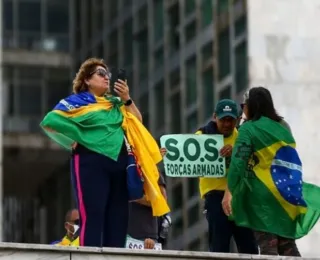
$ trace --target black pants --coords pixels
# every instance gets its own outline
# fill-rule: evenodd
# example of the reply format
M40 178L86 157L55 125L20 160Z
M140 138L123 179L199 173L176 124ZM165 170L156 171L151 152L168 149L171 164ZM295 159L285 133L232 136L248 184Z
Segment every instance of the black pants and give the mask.
M233 235L239 253L254 254L258 254L258 248L255 239L254 234L251 229L236 226L234 222L229 220L223 211L222 206L222 200L224 195L224 191L209 191L205 196L205 208L207 212L206 217L208 222L209 230L209 248L211 252L219 252L226 253L230 252L230 242Z
M128 221L128 203L127 176L126 167L128 162L127 153L123 148L117 162L105 156L88 150L78 146L72 157L71 164L72 179L80 216L80 233L79 237L81 246L103 247L117 247L121 248L125 247Z

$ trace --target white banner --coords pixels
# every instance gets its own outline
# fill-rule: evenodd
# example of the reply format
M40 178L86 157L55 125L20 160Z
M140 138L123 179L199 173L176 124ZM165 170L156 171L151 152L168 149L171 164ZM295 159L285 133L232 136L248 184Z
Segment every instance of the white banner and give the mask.
M144 241L138 240L133 238L129 236L127 236L126 244L126 248L131 249L144 249ZM162 247L161 243L156 243L153 249L156 250L162 250Z

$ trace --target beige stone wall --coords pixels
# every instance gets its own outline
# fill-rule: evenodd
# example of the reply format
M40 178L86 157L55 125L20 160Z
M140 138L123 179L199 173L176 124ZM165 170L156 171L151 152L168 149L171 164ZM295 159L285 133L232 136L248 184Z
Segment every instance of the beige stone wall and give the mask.
M264 85L268 87L272 92L276 106L279 112L289 122L294 134L303 164L305 180L320 185L320 154L319 150L320 144L320 134L319 129L320 113L320 29L318 25L320 20L320 0L248 0L248 26L250 70L250 86ZM319 255L320 235L320 223L318 223L312 232L306 237L297 242L303 255L308 256L314 256Z

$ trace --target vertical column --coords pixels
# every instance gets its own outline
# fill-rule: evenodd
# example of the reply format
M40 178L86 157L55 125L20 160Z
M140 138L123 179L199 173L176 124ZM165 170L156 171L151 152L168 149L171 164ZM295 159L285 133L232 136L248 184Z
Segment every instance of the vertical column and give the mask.
M47 19L46 21L47 13L47 0L42 0L41 3L41 41L43 42L46 37L47 31Z
M213 40L214 38L213 47L213 55L214 81L214 87L215 85L214 92L214 104L217 104L219 97L219 92L217 87L219 82L219 75L218 56L219 49L218 44L219 31L218 22L218 0L213 0L213 26Z
M109 50L109 35L105 36L107 37L103 37L102 41L103 41L102 43L104 47L103 49L104 53L103 52L103 57L107 63L108 66ZM103 0L103 9L105 14L108 14L109 10L110 2L111 1ZM109 26L108 19L108 15L103 15L103 27L102 31L103 33L106 29L105 27Z
M70 79L72 80L76 73L77 68L76 67L77 62L76 51L80 51L81 50L76 50L76 42L75 44L76 39L75 34L77 33L76 28L77 17L75 12L76 8L76 0L70 0L69 3L69 48L71 56L71 60Z
M149 125L151 133L155 133L156 129L156 119L157 121L156 114L155 99L156 99L155 95L154 80L153 81L154 75L154 57L153 53L154 47L153 49L154 43L154 23L153 19L154 15L154 2L152 1L148 1L147 4L147 15L148 23L147 27L148 35L148 78L149 100Z
M3 240L3 235L2 237L3 231L3 208L2 210L3 202L3 181L2 183L3 177L3 172L2 168L3 158L3 124L2 126L3 120L3 77L2 73L3 67L3 50L4 49L0 48L0 242L4 241ZM0 35L3 35L2 30L3 26L0 26ZM0 5L0 11L1 15L3 13L2 9L2 5ZM0 46L2 46L2 37L0 37Z
M186 71L185 48L185 36L184 31L185 7L185 0L179 0L179 13L180 19L179 24L180 46L180 76L181 82L180 80L181 96L181 113L182 111L181 119L181 123L182 133L187 131L187 119L185 111L187 106L186 85ZM188 190L188 181L185 177L181 179L182 185L182 194L183 200L182 207L183 229L183 233L185 233L188 227L188 214L187 206L188 198L187 194ZM183 235L183 248L185 248L185 238Z
M164 31L163 40L164 48L163 46L164 52L164 76L165 100L168 102L164 105L165 119L165 130L164 128L165 133L170 133L171 131L171 127L170 127L172 122L171 111L171 107L172 105L171 100L170 89L174 86L170 86L170 81L169 60L170 55L169 50L170 50L169 43L169 32L170 30L168 12L164 10L166 10L166 6L164 2L163 5L163 9L162 7L163 17L163 23ZM170 183L172 182L167 182Z
M139 105L140 99L139 101L140 95L139 86L139 70L140 72L139 64L138 59L139 61L139 49L138 42L136 39L136 33L138 29L138 19L137 10L136 6L138 5L138 1L133 1L132 4L133 14L132 12L133 26L133 32L134 36L133 45L133 69L136 73L133 73L133 82L134 86L133 87L133 91L132 95L136 98L135 102Z
M203 91L202 74L203 68L202 64L203 64L202 60L201 49L202 44L201 40L203 40L198 36L201 32L201 9L202 1L196 1L196 54L196 77L197 99L197 121L198 119L197 125L201 124L205 119L204 116L204 112L203 95L204 95Z
M234 15L234 9L233 0L229 0L228 4L229 6L229 24L230 28L229 32L230 42L230 64L231 84L231 97L229 98L235 99L236 97L236 68L235 61L236 63L235 56L235 52L236 48L234 42L235 42L235 38Z
M80 23L81 39L81 48L80 52L81 60L84 61L86 57L88 49L88 40L89 40L87 36L88 35L87 28L87 17L86 8L88 8L87 5L87 0L80 0L80 10L81 18L79 22Z

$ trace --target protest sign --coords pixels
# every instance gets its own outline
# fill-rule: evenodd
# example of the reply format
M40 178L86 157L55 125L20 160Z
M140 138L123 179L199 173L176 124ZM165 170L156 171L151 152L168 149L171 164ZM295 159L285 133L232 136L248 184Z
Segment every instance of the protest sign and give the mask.
M144 249L144 241L138 240L133 238L128 235L126 241L126 248L131 249ZM162 250L162 246L161 243L155 243L155 245L153 249L156 250Z
M219 153L220 150L224 145L223 135L206 135L184 134L174 134L172 135L165 135L160 138L161 147L167 148L167 153L163 160L166 175L170 177L202 177L219 178L226 176L225 158L221 157Z

